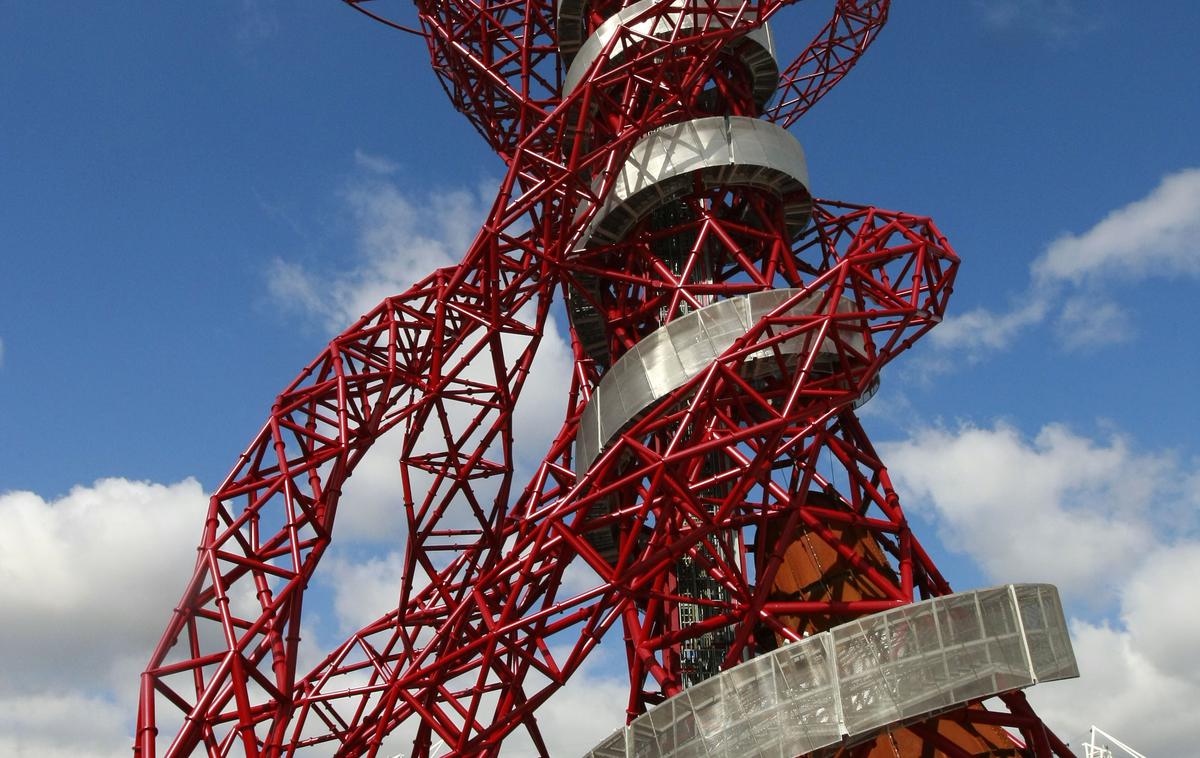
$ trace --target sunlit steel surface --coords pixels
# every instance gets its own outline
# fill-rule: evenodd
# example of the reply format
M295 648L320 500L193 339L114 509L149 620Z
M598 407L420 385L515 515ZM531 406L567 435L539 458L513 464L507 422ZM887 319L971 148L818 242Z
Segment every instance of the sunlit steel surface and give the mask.
M742 24L752 20L752 14L743 13L741 3L716 4L714 8L697 8L695 4L681 1L671 4L666 11L649 16L648 12L663 4L660 0L640 0L626 6L606 20L576 49L570 44L565 48L560 44L560 52L570 63L563 85L563 93L573 92L598 57L608 48L609 59L620 60L629 45L645 37L674 38L691 36L706 30L713 30L731 26L735 19ZM779 66L776 58L773 37L766 23L758 27L749 28L737 45L737 54L746 66L751 78L755 102L761 109L775 92L779 82ZM565 27L570 35L581 34L583 3L568 2L559 4L560 31Z
M603 376L583 414L576 442L577 471L585 472L604 447L632 420L642 412L709 367L760 321L792 300L792 304L775 316L782 319L818 315L828 298L821 291L809 293L801 289L777 289L719 301L673 321L653 332L623 355ZM860 323L842 321L831 327L839 332L839 342L827 337L817 344L811 329L781 342L774 348L786 356L800 356L816 350L815 366L832 364L849 351L860 356L864 350ZM772 368L774 351L768 348L748 355L743 364L743 373L752 375L757 367ZM854 303L842 297L835 310L841 312L854 311Z
M1079 675L1057 589L1048 584L1018 584L948 595L859 618L762 655L692 687L643 714L588 753L586 758L680 758L684 756L789 758L836 744L858 742L888 726L902 724L1043 681L1073 678Z
M694 190L693 174L699 172L704 186L733 186L766 189L782 197L784 217L789 234L796 236L808 225L812 210L807 165L802 146L789 132L759 120L742 117L708 117L663 128L647 135L634 147L596 215L586 229L577 249L611 243L624 237L633 225L659 207ZM607 348L604 344L604 316L596 312L584 298L575 297L570 304L572 324L590 354L607 364ZM595 276L580 274L576 279L585 289L599 286ZM599 176L594 183L599 184L605 180Z
M790 132L763 120L735 116L696 119L660 128L650 133L635 145L598 210L586 229L578 247L618 242L636 222L668 200L682 196L694 190L694 175L698 174L702 186L752 187L773 191L784 199L785 224L794 239L809 223L812 209L807 164L802 146Z

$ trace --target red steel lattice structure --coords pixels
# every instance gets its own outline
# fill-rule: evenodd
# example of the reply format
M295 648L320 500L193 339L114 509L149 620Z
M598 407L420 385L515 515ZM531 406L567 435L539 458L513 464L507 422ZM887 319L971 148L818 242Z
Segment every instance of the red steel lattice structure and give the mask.
M421 33L445 91L508 166L496 203L460 264L439 271L379 305L334 340L277 399L266 422L213 495L195 571L143 676L134 755L375 755L388 734L402 725L412 737L412 755L427 756L437 743L460 755L494 755L517 729L544 755L537 709L574 674L606 633L622 635L629 664L629 718L718 669L842 621L951 591L908 525L889 477L853 412L877 385L880 368L941 320L959 260L929 218L810 197L806 180L777 183L729 169L672 170L670 191L656 191L648 207L621 208L623 169L650 136L679 125L709 123L733 145L733 126L792 124L848 72L887 20L888 0L836 0L831 20L790 66L775 66L771 105L758 92L766 23L788 3L771 0L593 0L569 13L549 0L416 0ZM331 537L344 483L376 440L388 432L403 438L399 467L407 543L398 607L349 637L308 672L297 671L303 594ZM584 466L579 461L588 408L631 350L711 306L774 291L776 300L681 382L626 413ZM970 706L838 750L848 755L1071 754L1013 691L998 709ZM569 303L574 364L563 426L529 482L515 482L513 414L556 295ZM348 0L353 7L387 22L376 3Z

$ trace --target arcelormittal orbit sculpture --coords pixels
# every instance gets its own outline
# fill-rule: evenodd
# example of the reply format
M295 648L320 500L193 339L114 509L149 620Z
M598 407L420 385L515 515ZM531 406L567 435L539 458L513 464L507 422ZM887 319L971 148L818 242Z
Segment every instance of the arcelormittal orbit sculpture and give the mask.
M411 736L411 754L498 755L509 736L546 755L538 708L574 674L606 634L624 643L629 675L628 726L596 746L594 756L893 755L1071 755L1028 706L1021 688L1076 673L1057 594L1047 585L1018 585L954 594L908 525L887 472L854 413L878 386L881 368L941 320L959 260L929 218L813 197L803 151L787 129L847 73L884 25L888 0L836 0L830 21L793 63L781 66L769 20L788 3L774 0L416 0L420 27L441 85L508 167L495 204L463 260L381 303L338 337L278 396L263 427L213 494L195 571L142 678L135 755L375 755L392 730ZM408 535L398 607L353 635L307 672L297 670L303 593L333 535L343 484L375 441L386 432L402 438L399 491ZM513 414L556 294L568 305L574 359L563 426L530 481L514 481ZM376 4L362 0L353 6L384 21Z

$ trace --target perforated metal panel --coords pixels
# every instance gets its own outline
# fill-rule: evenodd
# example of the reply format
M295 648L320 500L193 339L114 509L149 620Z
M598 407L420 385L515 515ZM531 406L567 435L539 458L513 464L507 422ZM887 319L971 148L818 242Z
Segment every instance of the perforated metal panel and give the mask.
M789 231L796 238L809 222L812 208L806 159L801 145L788 131L772 123L748 117L718 116L697 119L663 127L649 133L635 145L577 246L580 250L596 244L610 244L620 241L634 224L653 210L692 191L696 173L704 186L750 186L772 191L785 199L784 212Z
M642 412L707 368L753 327L789 301L798 298L785 312L786 317L812 316L830 309L824 293L819 291L800 298L805 291L798 289L778 289L722 300L683 316L654 331L622 356L603 376L582 415L576 441L576 471L585 472L608 442ZM860 354L865 348L861 321L851 320L835 321L829 329L837 329L837 341L828 336L816 346L818 362L832 363L843 358L838 347ZM749 373L771 371L776 350L784 356L804 356L814 349L815 335L810 332L790 337L773 348L767 348L749 355L742 368ZM837 312L852 312L856 308L852 301L842 298L835 307Z
M655 10L655 6L661 6L661 0L640 0L625 7L602 23L586 40L582 40L586 3L579 0L560 0L557 13L557 28L559 53L569 63L562 90L564 97L573 91L595 60L610 44L609 58L620 61L626 51L627 41L648 37L663 39L684 37L706 31L746 24L754 19L743 8L740 2L716 3L702 7L683 1L673 3L668 11ZM743 36L733 43L750 76L755 100L761 109L778 87L779 71L772 35L765 23L758 27L746 30ZM638 18L652 11L653 15L647 18Z
M892 724L909 722L997 694L1046 681L1079 676L1058 594L1051 584L1022 584L958 593L874 614L811 636L730 669L691 688L657 706L600 743L586 758L740 758L751 756L790 758L844 741L862 740Z

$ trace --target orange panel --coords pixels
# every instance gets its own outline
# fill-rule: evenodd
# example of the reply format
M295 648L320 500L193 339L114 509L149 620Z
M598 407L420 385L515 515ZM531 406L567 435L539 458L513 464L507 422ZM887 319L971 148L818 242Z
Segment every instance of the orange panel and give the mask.
M835 549L834 544L805 529L795 537L783 552L783 562L774 579L770 601L818 601L823 600L850 601L866 599L886 599L887 595L858 571ZM830 524L834 542L844 545L884 575L895 575L873 533L861 527ZM840 622L841 618L807 615L803 619L799 616L781 616L780 621L797 632L813 632L822 631ZM766 546L762 561L773 553L780 539L781 526L776 521L767 527ZM808 503L827 508L844 507L821 492L809 492Z

